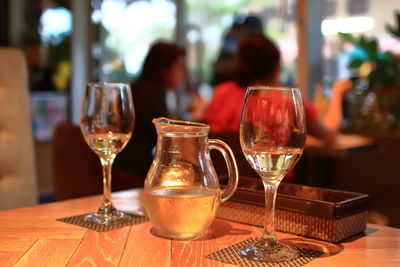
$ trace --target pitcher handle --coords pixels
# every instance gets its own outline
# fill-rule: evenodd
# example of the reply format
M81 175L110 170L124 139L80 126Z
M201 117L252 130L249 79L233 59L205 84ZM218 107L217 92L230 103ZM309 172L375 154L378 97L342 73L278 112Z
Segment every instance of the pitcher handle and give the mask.
M221 197L221 201L223 202L229 199L234 193L237 187L239 179L238 174L238 170L235 158L233 153L230 147L224 142L220 140L216 139L209 139L208 142L208 148L218 150L223 156L228 169L228 173L229 179L228 183L224 190L222 192Z

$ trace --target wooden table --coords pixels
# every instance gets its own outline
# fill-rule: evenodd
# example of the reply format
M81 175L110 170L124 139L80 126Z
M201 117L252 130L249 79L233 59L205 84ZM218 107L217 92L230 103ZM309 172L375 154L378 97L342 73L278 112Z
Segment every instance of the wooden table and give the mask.
M307 135L307 140L302 157L301 157L300 161L296 167L302 174L303 180L297 182L307 185L328 188L335 188L335 164L337 160L345 159L346 158L359 153L367 153L373 150L376 145L375 139L358 135L344 134L340 134L337 139L336 143L330 145L324 144L321 140Z
M147 222L106 232L97 232L76 226L57 221L56 218L77 215L95 210L100 203L100 196L58 202L36 206L4 211L0 211L0 266L141 266L232 266L208 259L204 256L250 237L258 236L262 233L260 228L217 219L201 241L175 241L159 238L150 233L151 223ZM358 237L337 245L330 244L336 249L327 249L327 257L321 257L310 262L307 266L400 266L400 229L369 225L365 236ZM141 211L141 190L130 190L114 194L114 202L120 209L132 211ZM293 238L294 236L278 232L278 238Z
M353 153L357 153L368 150L372 148L376 145L374 138L351 134L339 134L336 143L329 145L325 144L320 140L316 138L311 136L307 136L306 145L303 154L306 156L314 156L334 158L342 158L349 155Z

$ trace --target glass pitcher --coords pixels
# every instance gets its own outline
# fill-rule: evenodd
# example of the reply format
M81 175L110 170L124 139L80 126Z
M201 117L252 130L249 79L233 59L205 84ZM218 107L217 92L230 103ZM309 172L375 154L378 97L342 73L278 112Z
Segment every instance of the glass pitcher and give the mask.
M210 226L216 214L219 203L228 199L235 192L238 182L238 172L234 156L229 146L220 140L208 139L209 126L205 124L192 122L173 120L166 118L158 118L153 120L158 136L156 154L145 181L144 190L144 200L146 212L153 225L152 231L163 237L184 240L195 239L201 236ZM222 154L228 167L229 182L224 190L220 189L219 181L210 158L210 149L216 149Z

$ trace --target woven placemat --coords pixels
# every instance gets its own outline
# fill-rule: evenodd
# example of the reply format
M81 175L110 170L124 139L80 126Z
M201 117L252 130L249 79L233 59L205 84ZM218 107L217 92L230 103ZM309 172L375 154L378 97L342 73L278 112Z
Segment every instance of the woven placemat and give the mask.
M262 262L250 260L246 258L242 257L238 254L238 250L246 247L256 242L258 240L255 238L250 238L246 240L231 246L208 255L205 257L227 263L246 267L249 266L289 266L293 267L302 266L310 261L323 255L323 252L299 247L298 248L300 252L300 256L296 259L290 261L278 262Z
M117 221L117 223L115 223L108 225L99 225L91 223L85 220L85 216L89 214L84 214L68 217L55 219L59 221L79 226L100 232L102 232L120 228L131 225L142 223L148 220L148 218L147 217L125 212L123 213L130 215L128 218L121 220Z

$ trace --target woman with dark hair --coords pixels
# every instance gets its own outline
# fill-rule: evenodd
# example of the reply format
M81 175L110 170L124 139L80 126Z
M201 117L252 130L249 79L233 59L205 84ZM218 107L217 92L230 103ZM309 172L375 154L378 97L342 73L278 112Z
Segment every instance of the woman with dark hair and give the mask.
M244 38L240 44L236 57L234 80L223 83L217 86L211 102L205 111L203 118L204 121L211 126L211 132L238 132L240 124L241 110L245 96L247 86L280 86L280 51L274 43L261 34L252 34ZM334 142L338 133L341 114L341 97L346 88L349 88L349 84L341 83L337 83L333 89L333 97L336 99L330 99L332 104L329 109L326 119L323 123L319 118L316 110L308 101L304 100L308 133L328 143Z
M280 52L274 43L260 34L253 34L244 40L240 45L236 60L235 79L237 84L243 87L259 84L277 85L279 84L280 62Z
M163 42L156 42L150 49L144 61L141 73L135 82L131 84L133 98L136 116L135 127L131 140L125 148L116 159L115 166L121 169L128 171L134 175L145 178L153 159L153 150L157 141L157 134L151 119L168 115L166 100L166 96L167 90L177 90L185 76L185 71L184 58L185 54L184 50L176 45Z
M212 132L238 132L240 123L241 109L246 91L246 87L258 85L279 85L280 57L280 53L275 45L261 34L250 34L240 42L237 54L235 56L235 66L234 79L223 83L216 87L212 100L205 112L203 119L206 123L210 125Z
M215 138L227 138L228 142L236 153L242 175L252 176L257 174L248 165L240 150L238 133L240 125L241 111L246 92L246 88L250 86L280 86L280 52L274 43L260 34L252 34L243 39L239 46L236 56L235 69L235 75L232 81L225 82L216 87L213 97L209 105L206 109L202 120L211 126L210 135ZM339 130L339 126L342 115L341 110L342 94L352 85L344 82L335 84L332 93L331 104L326 115L323 123L319 118L316 110L308 101L304 99L304 103L307 125L307 132L327 143L331 143L335 141ZM286 176L285 181L289 181L293 179L293 171Z
M213 71L211 79L211 85L217 85L221 83L232 79L233 74L234 70L233 61L234 63L234 57L237 52L240 41L248 35L251 34L263 34L263 25L262 21L258 16L250 15L243 19L240 17L236 19L227 33L222 42L221 50L217 59L213 65Z

